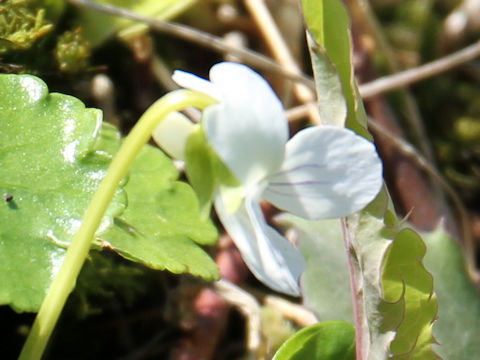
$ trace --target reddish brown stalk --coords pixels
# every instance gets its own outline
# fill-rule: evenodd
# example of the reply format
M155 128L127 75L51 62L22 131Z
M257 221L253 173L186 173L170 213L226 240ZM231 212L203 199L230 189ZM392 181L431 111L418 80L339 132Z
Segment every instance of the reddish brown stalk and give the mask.
M359 286L359 278L357 273L359 269L358 265L347 224L346 219L342 217L341 221L348 267L349 271L350 285L354 318L356 353L356 360L363 360L363 354L362 347L364 342L363 335L364 331L363 327L365 314L362 307L361 292L362 291Z

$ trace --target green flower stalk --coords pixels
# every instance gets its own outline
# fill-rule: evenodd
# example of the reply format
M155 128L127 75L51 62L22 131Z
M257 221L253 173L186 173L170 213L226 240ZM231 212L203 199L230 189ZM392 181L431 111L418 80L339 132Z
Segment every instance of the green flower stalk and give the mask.
M53 282L40 308L29 335L18 360L30 360L41 359L43 353L67 299L74 287L78 276L90 249L94 236L119 184L126 175L134 159L150 138L155 127L170 113L188 107L196 107L202 109L218 101L205 94L188 90L177 90L166 95L153 104L144 114L126 138L111 164L105 177L102 181L85 214L80 228L69 247L63 264Z

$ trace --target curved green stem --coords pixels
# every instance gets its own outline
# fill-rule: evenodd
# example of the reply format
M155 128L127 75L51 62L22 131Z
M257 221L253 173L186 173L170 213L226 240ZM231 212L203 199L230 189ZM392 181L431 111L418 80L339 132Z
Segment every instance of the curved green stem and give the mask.
M87 256L94 236L119 184L126 175L134 159L150 138L153 131L163 118L171 112L191 106L203 109L217 101L206 95L188 90L177 90L166 95L153 104L143 115L127 137L110 165L107 173L91 201L83 219L82 224L67 251L65 259L46 296L37 315L29 335L18 360L33 360L41 358L53 330L68 297L75 285L76 280Z

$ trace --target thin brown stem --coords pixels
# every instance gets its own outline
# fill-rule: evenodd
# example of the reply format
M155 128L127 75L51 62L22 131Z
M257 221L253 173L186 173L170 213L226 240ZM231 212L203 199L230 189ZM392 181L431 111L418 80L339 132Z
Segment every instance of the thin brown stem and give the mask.
M301 75L302 73L278 27L264 0L244 0L245 5L252 16L274 58L286 69L295 73ZM302 103L309 103L316 99L313 89L299 83L294 83L293 88L296 98ZM309 118L312 123L318 124L322 123L317 106L308 106Z
M384 77L359 86L361 96L365 99L396 89L404 87L451 70L454 68L469 62L480 56L480 40L470 46L439 59L415 68Z
M245 317L247 321L247 349L249 354L248 358L255 359L261 345L261 309L259 304L252 295L229 281L222 279L214 283L214 288L218 294L224 298L229 303L236 307Z
M274 308L278 311L287 319L293 322L301 327L305 327L310 326L315 324L319 321L317 317L314 312L303 305L292 302L282 297L274 295L267 295L263 298L263 302L265 306L269 306Z

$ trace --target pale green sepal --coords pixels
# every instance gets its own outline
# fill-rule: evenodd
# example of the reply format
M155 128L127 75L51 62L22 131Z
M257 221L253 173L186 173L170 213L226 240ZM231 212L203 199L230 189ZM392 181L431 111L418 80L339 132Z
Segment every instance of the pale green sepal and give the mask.
M232 212L238 205L239 201L238 197L242 191L239 182L226 166L222 162L207 141L203 128L199 125L195 125L193 130L187 139L185 151L186 159L186 173L188 178L198 197L202 214L205 219L209 217L213 198L218 187L222 188L228 199L230 194L232 195L231 199L232 201L228 207Z
M234 213L240 206L245 196L245 189L241 186L234 187L224 186L220 186L219 190L225 206L226 211L230 213Z
M215 155L208 143L202 127L197 125L187 139L185 150L186 169L186 173L189 181L197 195L202 215L205 219L209 217L211 206L218 182L217 175L217 167L214 160Z

